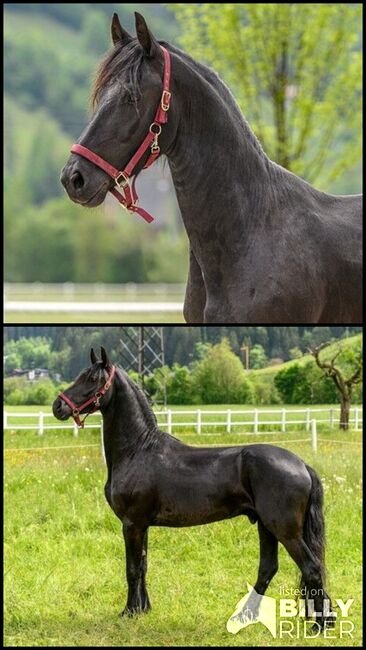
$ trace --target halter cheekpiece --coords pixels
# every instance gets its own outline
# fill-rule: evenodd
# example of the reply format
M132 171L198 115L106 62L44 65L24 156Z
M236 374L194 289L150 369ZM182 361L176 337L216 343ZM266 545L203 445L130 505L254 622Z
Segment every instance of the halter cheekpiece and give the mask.
M96 412L100 407L100 400L108 390L112 383L115 373L115 368L113 365L107 380L103 387L98 390L95 395L94 395L82 404L78 406L67 396L63 393L61 393L57 396L61 399L72 409L72 416L75 422L79 428L84 428L84 424L86 417L92 413ZM85 407L89 406L90 404L94 404L94 408L86 414L83 420L80 419L80 415L82 411Z
M105 171L109 176L113 178L118 188L124 192L124 196L114 187L110 191L121 204L127 210L138 214L149 223L153 221L153 217L146 211L142 208L138 206L138 197L135 185L136 176L133 175L133 171L142 157L150 146L150 155L143 168L144 170L154 163L160 154L160 150L158 139L162 129L162 125L168 121L168 111L170 107L171 92L170 87L171 61L169 52L162 46L160 46L163 52L164 60L164 66L163 89L160 101L153 122L150 124L149 131L142 143L128 163L122 171L118 170L98 155L82 145L78 144L73 144L70 151L79 155L87 159Z

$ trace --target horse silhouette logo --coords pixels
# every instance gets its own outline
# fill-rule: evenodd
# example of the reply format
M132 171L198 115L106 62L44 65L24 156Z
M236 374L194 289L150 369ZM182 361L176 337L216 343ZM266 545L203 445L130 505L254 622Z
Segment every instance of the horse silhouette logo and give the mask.
M248 592L237 604L234 613L229 619L226 626L229 633L236 634L241 629L258 622L263 623L271 633L274 638L276 638L276 599L259 594L255 590L252 586L247 583Z

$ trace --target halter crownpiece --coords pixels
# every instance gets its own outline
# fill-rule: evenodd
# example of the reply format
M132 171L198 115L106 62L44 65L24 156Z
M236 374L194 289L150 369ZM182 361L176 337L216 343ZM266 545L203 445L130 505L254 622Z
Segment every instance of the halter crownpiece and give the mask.
M106 382L103 387L98 390L97 393L90 398L85 402L79 406L78 406L67 396L63 393L61 393L57 396L61 399L72 409L72 415L75 422L79 428L84 428L84 423L87 416L99 410L100 404L100 400L108 390L112 383L115 373L116 367L112 366L111 372ZM95 408L86 414L83 420L80 419L81 412L85 407L91 404L95 404Z
M170 87L171 61L169 52L162 46L160 46L163 52L164 63L163 89L160 101L154 119L149 128L149 131L142 143L128 163L122 171L118 170L102 158L83 145L77 144L73 144L70 151L79 155L87 159L105 171L108 175L114 179L116 185L124 192L124 196L114 187L110 191L121 204L125 208L131 212L135 212L149 223L153 221L153 217L146 211L142 208L138 206L138 197L135 185L136 176L133 176L133 171L146 151L150 146L150 156L142 169L145 169L152 165L160 154L160 149L158 141L162 129L161 125L166 123L168 119L167 113L170 107L171 92Z

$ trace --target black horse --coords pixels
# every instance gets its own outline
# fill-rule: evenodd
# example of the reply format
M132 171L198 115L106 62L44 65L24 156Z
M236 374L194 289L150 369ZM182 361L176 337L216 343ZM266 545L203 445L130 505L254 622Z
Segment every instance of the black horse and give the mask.
M80 374L72 386L53 403L54 416L61 420L100 408L103 418L104 447L108 473L105 494L107 501L122 523L126 550L126 567L128 586L128 596L124 614L136 614L151 609L145 581L147 566L147 539L149 526L183 527L204 524L245 514L253 524L257 522L260 544L260 563L255 592L263 595L278 568L278 542L282 543L300 569L304 591L314 602L315 610L320 613L317 621L322 628L330 619L323 605L328 598L324 588L324 524L322 508L323 496L321 483L315 471L294 454L276 446L260 444L214 448L189 446L158 428L155 416L144 394L123 370L110 364L104 347L99 362L91 349L91 367Z
M362 323L362 222L362 196L333 196L317 190L300 178L270 160L242 115L230 91L213 71L192 59L180 49L154 38L141 15L136 14L137 38L133 38L122 28L115 14L111 23L114 48L101 65L94 91L95 109L92 119L78 140L79 144L95 153L119 170L123 170L140 146L148 132L161 98L164 63L162 45L168 50L171 62L171 97L168 123L164 124L159 139L160 152L167 156L182 216L190 244L190 267L183 314L189 323ZM88 207L98 206L115 183L107 173L76 153L72 153L62 172L61 180L72 200ZM133 172L137 175L151 155L148 149Z

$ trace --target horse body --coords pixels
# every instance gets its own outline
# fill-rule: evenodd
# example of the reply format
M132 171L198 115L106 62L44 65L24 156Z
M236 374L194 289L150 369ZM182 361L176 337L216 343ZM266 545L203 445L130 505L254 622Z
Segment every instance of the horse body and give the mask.
M362 315L362 196L333 196L315 189L308 183L269 159L243 117L227 86L214 74L173 47L175 68L178 78L185 81L177 90L183 102L182 114L190 116L186 123L180 125L173 147L166 150L182 216L190 242L190 269L184 309L187 322L238 323L317 322L361 322ZM199 110L203 103L206 111Z
M103 416L103 438L108 474L104 493L108 503L122 523L126 552L126 568L128 587L127 603L124 613L131 614L149 610L150 604L145 581L147 568L147 535L150 526L183 527L204 524L246 514L252 523L257 523L260 543L260 562L255 592L263 595L278 568L278 542L282 543L300 569L306 601L311 593L317 612L322 612L324 600L329 598L324 589L324 525L322 507L322 485L315 471L294 454L276 446L258 444L218 448L197 448L185 444L158 428L155 416L144 394L123 371L111 365L102 347L102 362L98 362L92 352L92 367L80 375L72 386L56 399L53 405L54 416L62 420L100 408ZM318 622L322 628L329 618L321 613Z
M107 457L111 476L106 485L106 491L110 494L111 508L122 521L126 516L132 523L159 526L179 527L199 525L247 514L253 524L260 518L271 527L270 514L267 510L268 495L276 496L279 507L285 510L289 505L288 491L296 502L301 494L302 506L302 525L311 487L311 479L304 463L292 453L274 446L253 445L218 448L198 448L183 444L164 432L159 432L161 440L150 449L137 448L132 458L128 455L114 466L113 460Z

